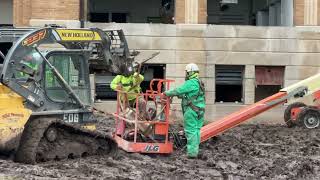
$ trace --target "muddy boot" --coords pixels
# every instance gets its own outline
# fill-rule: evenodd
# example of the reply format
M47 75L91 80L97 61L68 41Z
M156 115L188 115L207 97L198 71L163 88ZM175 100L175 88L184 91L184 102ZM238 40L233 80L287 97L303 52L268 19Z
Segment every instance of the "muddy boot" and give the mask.
M191 156L192 155L187 155L187 159L198 159L199 158L198 155L194 156L193 155Z

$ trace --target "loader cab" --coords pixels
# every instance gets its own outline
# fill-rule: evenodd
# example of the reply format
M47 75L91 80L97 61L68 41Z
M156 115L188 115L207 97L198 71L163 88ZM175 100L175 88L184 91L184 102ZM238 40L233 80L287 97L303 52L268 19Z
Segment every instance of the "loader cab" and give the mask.
M89 54L82 50L60 50L58 51L52 51L46 54L46 57L50 63L54 66L66 82L85 105L91 105L92 101L91 101L89 77L88 67L88 63L87 59ZM47 97L50 101L57 103L66 103L70 97L67 93L65 89L60 85L58 78L54 75L50 69L48 64L43 63L43 69L42 73L44 90Z

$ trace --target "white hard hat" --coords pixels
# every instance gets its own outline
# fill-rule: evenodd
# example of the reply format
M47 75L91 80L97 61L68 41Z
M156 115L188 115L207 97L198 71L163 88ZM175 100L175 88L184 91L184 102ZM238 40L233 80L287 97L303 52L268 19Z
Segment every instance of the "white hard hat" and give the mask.
M199 69L197 65L193 63L189 63L191 64L187 64L185 70L188 72L192 72L199 71Z

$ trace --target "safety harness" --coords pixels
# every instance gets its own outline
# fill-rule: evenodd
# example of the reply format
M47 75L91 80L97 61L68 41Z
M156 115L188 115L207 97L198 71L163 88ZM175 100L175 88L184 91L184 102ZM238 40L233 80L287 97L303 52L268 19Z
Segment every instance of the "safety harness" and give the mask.
M198 94L194 96L192 96L187 102L187 104L190 108L191 106L191 109L197 113L199 118L200 118L201 114L201 112L205 112L205 108L201 108L196 106L196 105L193 104L193 101L198 99L200 95L204 95L205 93L205 87L203 82L198 78L196 78L200 88L199 89ZM204 98L205 100L205 95Z

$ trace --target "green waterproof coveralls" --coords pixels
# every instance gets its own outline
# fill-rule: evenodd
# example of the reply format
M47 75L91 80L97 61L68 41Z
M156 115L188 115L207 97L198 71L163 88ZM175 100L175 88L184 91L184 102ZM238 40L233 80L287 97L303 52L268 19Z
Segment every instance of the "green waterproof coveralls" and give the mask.
M177 96L182 98L182 110L184 118L184 129L187 140L187 155L190 157L197 157L199 152L200 136L200 130L203 125L204 120L205 98L205 94L204 90L200 87L201 82L198 77L198 73L196 73L190 77L188 81L187 79L184 84L176 88L165 92L164 94L167 96Z

